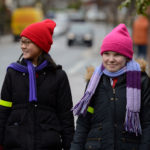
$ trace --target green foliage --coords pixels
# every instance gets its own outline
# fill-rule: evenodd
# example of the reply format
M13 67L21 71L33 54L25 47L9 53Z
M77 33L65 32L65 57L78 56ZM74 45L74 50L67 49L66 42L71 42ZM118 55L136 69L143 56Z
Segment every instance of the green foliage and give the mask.
M147 15L146 11L147 11L148 6L150 6L150 0L126 0L122 2L119 8L121 9L121 8L125 7L129 7L132 1L133 2L134 1L136 9L136 11L138 14Z
M82 4L83 3L79 0L77 1L72 3L68 5L68 8L78 9L76 10L80 9L80 8Z
M123 1L119 7L121 9L124 7L129 7L129 5L130 5L132 0L125 0L124 3Z

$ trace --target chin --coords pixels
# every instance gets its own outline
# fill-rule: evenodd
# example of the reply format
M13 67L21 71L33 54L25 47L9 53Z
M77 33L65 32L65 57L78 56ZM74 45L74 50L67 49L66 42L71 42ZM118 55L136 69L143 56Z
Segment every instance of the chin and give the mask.
M108 69L109 72L115 72L119 70L113 69Z
M23 55L23 58L26 59L30 59L30 56Z

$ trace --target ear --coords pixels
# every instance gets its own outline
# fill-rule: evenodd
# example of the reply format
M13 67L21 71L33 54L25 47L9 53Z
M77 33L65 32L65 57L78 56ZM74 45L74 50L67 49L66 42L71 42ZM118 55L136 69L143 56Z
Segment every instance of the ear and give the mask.
M146 71L147 62L143 59L141 58L139 58L134 61L138 62L141 68L142 73L143 72Z
M86 81L90 80L91 77L95 69L93 66L88 66L86 69L85 79Z

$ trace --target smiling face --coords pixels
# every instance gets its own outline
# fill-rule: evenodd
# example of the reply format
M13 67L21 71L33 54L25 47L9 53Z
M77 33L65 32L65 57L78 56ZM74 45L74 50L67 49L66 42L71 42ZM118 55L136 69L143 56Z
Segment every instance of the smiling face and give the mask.
M21 42L21 47L23 54L23 58L26 59L31 59L32 61L32 63L36 64L37 62L38 57L41 55L42 51L39 47L30 40L29 39L25 37L21 37L20 44Z
M115 72L119 70L125 66L127 61L127 58L124 56L118 53L111 51L107 51L102 54L102 58L103 64L106 69L111 72Z

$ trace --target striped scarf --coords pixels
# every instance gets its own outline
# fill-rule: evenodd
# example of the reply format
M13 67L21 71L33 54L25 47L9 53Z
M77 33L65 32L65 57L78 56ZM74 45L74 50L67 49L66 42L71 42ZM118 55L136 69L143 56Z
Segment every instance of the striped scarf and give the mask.
M127 74L127 90L126 94L127 100L126 109L125 126L125 130L129 132L134 132L136 135L141 134L142 134L140 120L139 115L141 103L141 83L140 85L141 79L141 72L140 65L136 62L133 60L132 60L128 62L127 65L120 70L116 72L110 72L103 67L105 66L101 65L101 66L96 68L91 78L87 88L84 94L84 95L78 103L72 108L74 115L81 115L79 114L86 115L87 109L87 108L93 95L94 94L101 77L103 73L108 76L112 78L113 77L117 77L125 73Z

